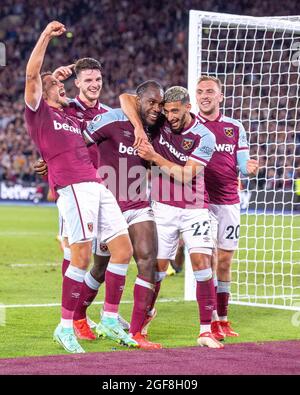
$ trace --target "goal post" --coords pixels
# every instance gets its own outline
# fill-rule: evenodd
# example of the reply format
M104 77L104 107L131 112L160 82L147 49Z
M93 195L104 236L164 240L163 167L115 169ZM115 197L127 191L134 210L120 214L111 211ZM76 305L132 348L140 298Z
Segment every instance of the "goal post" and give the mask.
M253 17L191 10L189 22L188 87L191 97L193 111L198 112L195 96L197 79L202 74L217 76L223 83L224 100L222 111L225 115L241 121L247 131L251 157L260 160L260 170L258 177L252 179L242 178L241 205L241 225L239 249L236 251L232 267L231 304L235 303L293 309L300 309L300 194L296 193L297 179L300 181L300 17ZM195 284L188 255L186 251L185 300L195 300Z

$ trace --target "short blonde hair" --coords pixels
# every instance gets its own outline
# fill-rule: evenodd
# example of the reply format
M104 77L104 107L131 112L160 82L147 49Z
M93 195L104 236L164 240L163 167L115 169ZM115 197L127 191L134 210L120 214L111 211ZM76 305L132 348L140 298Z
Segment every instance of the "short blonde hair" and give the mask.
M197 85L202 82L205 81L211 81L215 82L218 86L221 92L222 90L222 84L219 78L218 78L214 76L206 75L202 75L198 78L197 83Z
M173 86L168 89L167 90L164 95L164 103L176 102L179 101L183 104L189 103L190 101L190 99L189 94L187 89L181 86Z

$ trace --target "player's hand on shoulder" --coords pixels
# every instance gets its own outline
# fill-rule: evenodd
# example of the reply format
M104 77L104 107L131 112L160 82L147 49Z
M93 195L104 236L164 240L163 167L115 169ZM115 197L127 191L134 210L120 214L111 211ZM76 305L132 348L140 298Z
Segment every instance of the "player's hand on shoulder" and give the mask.
M259 167L259 163L258 161L253 159L249 159L247 162L247 171L249 175L256 175L258 172Z
M63 66L59 67L53 72L53 76L59 80L59 81L63 81L70 77L72 75L75 64L70 64L72 65Z
M45 34L51 37L59 36L63 34L66 30L65 25L57 21L51 21L46 27L44 31Z
M41 159L39 159L33 164L33 168L36 173L41 176L47 175L48 173L48 168L46 162Z
M139 147L142 143L144 141L148 142L148 138L146 133L145 132L144 128L141 126L137 126L139 127L135 127L134 131L135 139L133 146L135 149Z
M144 159L148 161L152 161L153 160L155 155L155 151L153 147L148 141L144 140L143 140L139 146L138 149L138 155L143 159Z

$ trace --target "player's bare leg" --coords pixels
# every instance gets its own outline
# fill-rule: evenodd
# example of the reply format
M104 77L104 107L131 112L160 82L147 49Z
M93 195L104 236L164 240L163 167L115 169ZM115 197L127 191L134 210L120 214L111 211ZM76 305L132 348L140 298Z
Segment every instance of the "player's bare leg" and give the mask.
M184 242L180 237L179 242L179 244L177 250L176 255L174 260L171 260L171 265L175 271L176 273L180 273L182 271L184 263L185 258L185 254L184 252L185 246Z
M129 233L133 246L133 255L137 264L138 272L134 288L134 302L130 326L130 333L134 339L138 342L140 348L147 349L157 349L161 348L161 344L157 343L153 343L146 339L142 333L142 329L152 302L155 285L154 283L157 252L157 235L156 226L154 221L143 221L129 226Z
M229 321L228 320L228 305L230 293L231 275L231 265L234 254L234 251L225 250L218 248L218 256L217 275L218 279L217 300L217 308L221 326L224 333L229 337L236 337L240 335L232 329Z
M216 340L211 332L211 327L212 313L215 301L215 295L214 284L212 276L211 259L211 255L204 253L200 253L191 253L190 256L192 267L197 284L196 287L196 297L198 305L200 322L200 334L196 342L201 346L205 346L211 348L218 348L220 349L224 347L220 342ZM205 251L204 247L202 250Z
M107 243L111 256L105 274L105 284L106 282L105 298L102 318L96 329L96 331L99 336L106 337L119 343L131 347L138 347L137 343L123 330L118 320L118 311L125 284L126 276L130 260L133 253L131 241L130 240L128 234L122 234L117 236Z

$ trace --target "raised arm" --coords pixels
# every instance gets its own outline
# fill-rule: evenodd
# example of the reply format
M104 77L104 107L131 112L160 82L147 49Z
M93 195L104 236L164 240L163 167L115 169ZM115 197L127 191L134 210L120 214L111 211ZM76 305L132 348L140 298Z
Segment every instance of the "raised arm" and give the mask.
M49 43L53 37L58 36L64 33L66 29L65 29L64 25L56 21L52 21L54 22L49 23L45 29L42 33L33 50L27 64L26 71L25 97L25 101L32 109L36 109L39 103L42 96L42 82L40 74L46 50Z
M134 127L135 140L133 146L134 148L138 148L143 141L148 141L148 138L145 132L140 116L138 112L137 100L137 96L125 93L124 93L119 96L121 107L123 111L130 121Z

